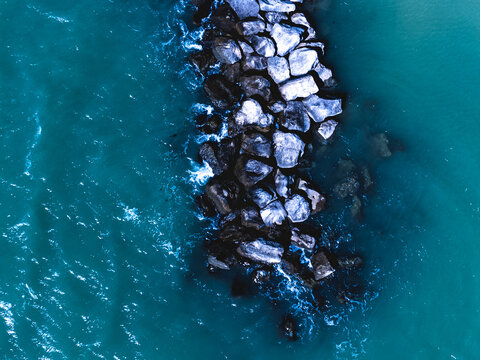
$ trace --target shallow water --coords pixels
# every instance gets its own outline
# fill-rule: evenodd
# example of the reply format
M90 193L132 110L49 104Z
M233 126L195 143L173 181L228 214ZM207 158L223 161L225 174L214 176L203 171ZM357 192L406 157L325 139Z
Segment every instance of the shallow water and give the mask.
M312 175L327 193L331 192L333 172L331 164L346 156L371 169L376 190L366 195L363 222L350 221L348 203L337 201L318 219L347 246L363 253L368 263L362 274L368 290L365 302L352 308L333 307L322 316L308 312L302 317L301 342L289 343L280 338L276 328L286 308L297 309L296 288L285 282L288 303L276 305L264 295L231 299L229 276L209 276L204 267L202 243L212 233L207 222L198 220L192 196L201 186L191 182L197 145L192 115L203 100L199 79L185 61L199 34L189 27L191 11L185 2L145 1L11 1L0 3L0 206L0 230L3 238L0 260L0 355L4 358L232 359L351 358L473 359L480 350L479 287L478 245L480 196L476 185L480 179L477 115L480 109L477 96L480 23L480 3L472 1L342 1L324 1L308 5L314 15L322 38L328 39L327 60L348 99L337 142L327 149L315 148ZM405 146L386 161L376 157L368 145L369 135L383 130Z

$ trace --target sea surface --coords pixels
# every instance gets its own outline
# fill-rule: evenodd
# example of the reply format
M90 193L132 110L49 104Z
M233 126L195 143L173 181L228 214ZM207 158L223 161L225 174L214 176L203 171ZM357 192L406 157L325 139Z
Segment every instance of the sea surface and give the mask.
M366 283L364 299L348 306L333 305L319 314L303 303L304 291L291 279L280 280L277 293L261 292L238 298L232 297L229 275L210 275L206 269L202 245L213 233L211 223L201 217L193 202L209 174L196 162L199 139L192 115L208 109L199 78L186 61L189 54L199 48L200 31L191 25L192 10L187 0L109 0L3 0L0 5L0 359L252 359L478 359L480 352L480 117L480 2L471 0L342 0L306 1L321 38L328 42L325 62L333 68L341 92L348 97L335 143L326 148L315 144L311 175L328 196L334 187L336 161L347 158L370 169L375 188L363 197L363 215L360 221L351 220L349 201L330 201L330 208L318 218L328 231L338 235L338 244L362 253L367 265L358 276ZM299 342L290 342L280 337L278 326L286 311L294 314L299 323ZM371 135L385 131L397 150L386 160L375 154L370 144Z

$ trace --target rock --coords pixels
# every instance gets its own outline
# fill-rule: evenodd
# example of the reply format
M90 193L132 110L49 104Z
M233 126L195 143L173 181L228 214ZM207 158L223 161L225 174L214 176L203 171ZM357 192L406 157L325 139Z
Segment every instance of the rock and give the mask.
M246 55L244 59L242 61L242 70L246 72L251 70L260 71L267 69L267 58L260 56L252 54L250 55Z
M333 135L338 124L336 121L332 120L328 120L323 122L318 126L317 132L323 140L327 140L331 138L332 134Z
M271 24L279 23L279 22L288 20L288 16L286 14L279 12L267 12L264 14L264 18Z
M235 84L231 83L224 75L218 74L214 74L207 78L204 83L204 89L210 99L215 107L222 109L226 109L233 106L238 102L240 98L241 92L240 88Z
M305 192L309 201L311 206L312 214L314 214L324 210L326 202L326 198L322 194L316 190L309 184L305 181L300 178L297 182L296 188L301 191Z
M270 278L270 272L264 269L255 269L252 273L252 279L255 283L260 284L265 282L269 280Z
M201 74L205 75L208 71L212 67L216 64L216 59L211 50L202 50L191 55L189 59L191 64L196 67Z
M318 281L323 279L329 276L334 273L335 270L334 270L326 256L324 252L318 252L312 257L311 262L313 267L314 275L315 280Z
M363 166L361 170L362 181L363 185L363 189L366 190L370 188L373 184L373 181L371 177L370 172L366 166Z
M355 270L363 267L364 265L364 260L359 256L349 255L351 256L347 256L339 257L337 261L340 268L346 270Z
M249 228L254 228L252 229L259 230L264 224L264 223L257 209L253 207L248 207L241 210L241 222L242 226Z
M275 174L275 185L277 194L282 197L287 198L291 193L292 177L284 175L278 168Z
M237 62L233 64L225 65L223 69L223 74L228 81L235 84L238 82L241 74L241 64Z
M352 204L350 208L350 210L352 218L357 219L359 219L361 216L362 204L361 200L358 196L354 195L352 200Z
M333 190L334 194L338 197L342 199L348 196L352 196L356 194L360 186L360 185L356 177L357 176L350 176L345 179L340 183L336 184Z
M259 10L259 6L256 0L226 0L226 1L232 8L240 19L243 19L247 17L254 17L258 16Z
M275 12L288 13L294 11L295 11L296 7L295 4L288 0L259 0L260 9L261 11L270 12Z
M276 264L280 263L283 255L284 249L278 244L272 242L268 242L262 239L258 239L251 242L246 243L242 243L237 249L238 254L242 256L255 262L270 265Z
M234 34L235 30L235 25L237 21L236 15L232 8L227 4L222 4L217 7L213 12L210 19L215 28L225 33Z
M236 152L236 144L233 139L225 138L218 144L214 142L207 142L201 145L199 149L199 156L201 160L209 164L213 171L214 175L219 175L228 169L232 163Z
M239 126L245 127L246 126L258 126L262 128L268 127L273 124L273 119L265 115L260 105L256 100L252 99L246 99L242 104L239 110L234 114L235 123Z
M202 161L208 163L208 164L211 168L214 175L218 175L222 173L225 169L222 169L216 157L215 150L216 144L208 142L207 142L203 144L202 144L199 149L199 156Z
M206 194L217 210L220 214L225 215L231 212L234 207L235 207L239 200L240 189L238 183L233 180L229 180L221 181L217 179L219 178L214 178L207 184L206 189Z
M310 119L301 101L292 101L288 102L283 114L279 120L279 124L289 130L294 131L307 132L310 128Z
M283 98L287 101L296 100L294 99L308 97L313 94L318 93L319 89L314 79L311 75L307 75L302 77L289 80L280 85L279 90ZM311 99L306 103L304 99L304 105L313 103ZM310 116L313 116L309 113L313 110L309 111L307 106L306 106ZM309 107L314 108L314 104ZM315 95L316 98L320 99Z
M391 157L392 153L389 147L389 140L386 135L385 133L379 133L374 135L371 139L371 143L375 152L381 157L386 158Z
M277 51L278 56L284 56L296 47L300 42L303 29L296 27L286 25L282 25L277 23L278 24L274 24L270 33L271 36L276 43Z
M332 77L333 76L332 71L320 63L317 63L313 68L313 69L318 75L320 79L324 84L326 86L330 86L335 83Z
M202 20L208 16L210 12L213 1L214 0L202 0L200 1L195 1L193 5L197 7L197 11L194 14L193 19L193 23L198 26L201 25Z
M243 36L245 36L254 35L264 31L266 26L264 21L263 21L259 19L248 19L240 22L236 24L236 28L238 33Z
M296 341L298 339L297 332L297 326L295 321L292 315L286 315L283 319L280 326L281 331L284 336L288 339L292 341Z
M235 168L235 174L241 183L246 187L250 187L256 184L260 181L264 179L273 169L272 167L266 164L254 159L249 159L241 155L237 162Z
M254 49L248 44L246 42L240 41L238 42L244 56L246 56L250 54L254 53Z
M325 118L337 115L342 113L341 99L327 99L321 98L316 95L312 95L303 101L306 109L311 118L316 122L324 122Z
M284 57L280 57L276 56L277 57L272 57L268 58L267 62L268 68L268 72L274 82L278 84L290 78L290 73L289 69L288 62Z
M291 76L298 76L307 74L310 71L318 64L318 54L315 50L307 48L301 48L295 50L291 52L288 59L290 68Z
M275 192L273 190L269 190L262 188L255 188L249 192L249 196L256 205L261 209L267 206L268 204L277 199Z
M308 234L303 233L297 228L293 227L291 230L291 243L296 246L302 248L309 250L313 250L315 246L316 241L315 237Z
M287 211L288 217L293 223L297 223L306 221L310 215L310 206L307 200L299 194L296 194L291 197L285 200L285 210Z
M324 55L324 51L325 47L324 43L323 43L319 41L303 41L296 47L297 49L304 48L308 48L317 50L317 51L323 55Z
M271 157L272 151L272 145L270 140L263 135L259 133L253 133L248 135L244 134L242 138L241 148L244 152L255 156L267 158Z
M222 119L220 115L216 114L201 114L197 116L196 115L195 121L198 129L202 132L206 134L212 134L218 132L221 128L223 120Z
M292 23L303 26L307 28L307 34L306 40L314 39L316 37L316 33L315 31L307 19L304 13L295 13L291 15L291 19Z
M267 58L275 56L276 51L274 42L269 38L264 36L260 36L255 35L247 37L247 39L257 53L262 56Z
M282 101L278 101L269 106L269 109L272 113L277 114L278 114L284 111L286 107L285 103L281 102Z
M208 263L211 267L223 270L230 270L230 269L229 265L222 261L218 260L215 256L211 255L209 255L208 258Z
M240 82L241 86L245 93L246 97L251 97L255 95L259 95L260 96L267 101L271 101L271 97L270 82L266 79L259 75L253 75L251 76L244 76L240 78Z
M280 201L277 200L272 202L262 209L260 211L261 218L268 227L271 227L275 225L281 225L286 218L287 214L283 206Z
M297 135L276 131L273 136L274 148L274 154L279 168L291 168L295 167L298 163L299 158L303 155L305 145L301 139Z
M230 251L232 246L235 246L243 242L253 240L251 235L245 231L245 228L239 226L234 223L227 223L221 228L218 237L218 243L224 246L218 246L222 252Z
M197 196L195 200L201 210L202 210L203 216L208 217L212 217L216 215L216 209L215 207L206 194L201 194L203 195Z
M212 49L214 55L220 62L228 64L232 64L238 61L242 58L242 53L240 48L235 40L229 38L221 37L217 37L214 42Z

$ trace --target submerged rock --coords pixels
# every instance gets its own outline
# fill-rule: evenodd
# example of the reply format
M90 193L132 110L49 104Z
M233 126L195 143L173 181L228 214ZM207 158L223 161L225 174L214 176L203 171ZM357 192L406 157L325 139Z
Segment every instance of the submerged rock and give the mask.
M321 98L316 95L313 95L302 101L303 102L308 113L315 122L324 122L325 118L337 115L342 113L341 100L339 99L327 99Z
M223 37L216 37L212 50L214 55L220 62L228 64L232 64L238 61L242 58L242 53L240 48L235 40Z
M300 195L296 194L291 197L285 200L285 210L287 211L288 217L293 223L297 223L306 221L310 215L310 206L306 199Z
M347 256L339 257L337 261L338 262L338 266L342 269L349 270L354 270L359 269L364 266L364 261L361 256L350 255L352 256Z
M295 167L298 163L299 158L303 155L305 145L301 139L296 135L289 133L284 132L276 131L273 136L274 148L274 154L279 168L291 168Z
M314 273L314 277L316 281L319 281L329 276L334 273L335 270L334 270L324 252L318 252L312 257L311 262L313 267Z
M285 82L278 88L282 96L286 101L290 101L299 98L305 98L318 92L319 88L314 79L311 75L307 75L302 77L293 79ZM304 103L310 115L316 122L317 120L312 116L311 112L315 114L319 111L314 108L318 105L314 105L312 100L304 102Z
M277 52L279 56L284 56L296 47L300 43L301 37L302 32L303 34L303 29L294 26L282 25L277 23L273 25L272 29L270 34L275 42L277 47Z
M386 135L385 133L378 133L371 137L371 143L374 150L380 157L386 158L391 157L392 153L389 147L389 140Z
M298 339L297 332L297 326L293 316L289 315L286 315L283 319L281 324L280 327L281 330L283 335L288 339L292 341L296 341Z
M238 254L255 262L270 265L276 264L280 263L283 255L284 250L283 247L278 244L272 242L268 242L262 239L258 239L251 242L246 243L242 243L237 249Z

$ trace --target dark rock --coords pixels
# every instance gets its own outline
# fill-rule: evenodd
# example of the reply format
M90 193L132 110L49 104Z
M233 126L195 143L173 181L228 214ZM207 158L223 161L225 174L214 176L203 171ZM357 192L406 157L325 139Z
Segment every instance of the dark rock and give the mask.
M266 69L267 69L267 58L261 56L253 55L246 55L242 62L241 61L243 71L262 71Z
M292 341L296 341L298 339L297 330L297 326L295 321L292 315L286 315L283 319L280 326L281 331L284 336L288 339Z
M271 36L275 42L277 49L277 54L280 56L284 56L296 47L300 42L301 36L304 31L303 29L297 27L279 24L274 24L270 33Z
M259 19L247 19L237 23L236 26L237 31L240 35L245 36L254 35L264 31L265 29L265 22Z
M313 267L315 280L318 281L323 279L329 276L334 273L335 270L333 268L324 252L318 252L312 257L311 262Z
M315 246L316 240L314 236L301 232L302 231L297 228L293 227L291 230L291 243L298 247L303 248L309 250L313 250Z
M352 196L356 194L360 186L360 185L356 176L350 176L346 178L341 182L335 185L333 191L336 196L343 199L344 198L348 196Z
M217 37L214 42L212 49L214 55L217 59L219 61L226 64L232 64L236 62L241 60L242 56L242 53L240 48L236 41L232 39L224 37Z
M190 56L190 63L198 69L201 74L205 75L210 69L212 67L216 64L216 59L211 50L207 49L208 50L203 50L195 53Z
M206 134L212 134L218 132L221 128L223 120L222 119L220 115L216 114L199 114L195 119L195 121L199 130Z
M213 255L209 255L207 261L208 259L208 263L211 267L223 270L230 270L230 268L228 264L218 259L214 256Z
M310 215L310 206L307 200L299 194L296 194L291 197L286 199L284 207L287 212L289 218L293 223L297 223L306 221Z
M364 265L364 260L359 256L350 255L352 256L347 256L339 257L337 261L338 263L339 268L346 270L356 270L362 268Z
M258 15L259 11L259 6L256 0L226 0L226 2L230 4L230 5L236 13L239 18L243 19L247 17L255 17Z
M301 48L295 50L291 52L288 59L290 68L291 76L299 76L307 74L310 71L318 64L318 54L315 50L307 48Z
M294 100L298 98L305 98L310 96L318 92L319 88L314 79L311 75L308 75L289 80L280 85L279 90L283 98L287 101ZM310 115L311 116L311 112L315 111L315 105L310 104L310 102L305 103L304 99L304 103ZM307 107L308 103L309 107ZM314 120L316 119L312 117Z
M241 156L237 161L235 168L235 173L240 182L246 187L250 187L256 184L260 181L264 179L273 169L272 167L264 163L254 159L250 159L243 156Z
M296 135L289 133L284 132L276 131L273 136L274 148L274 154L279 168L291 168L295 167L298 163L299 158L303 155L305 145L301 139Z
M258 239L251 242L246 243L242 243L237 249L238 254L246 258L258 263L266 264L271 265L280 263L283 255L284 250L283 247L278 244L271 242L266 241L262 239Z
M197 0L193 2L197 9L193 16L193 23L198 26L201 25L202 20L207 17L210 13L213 0Z
M294 3L288 0L259 0L260 9L261 11L270 12L276 12L287 13L295 11L296 7Z
M210 18L212 23L215 27L217 29L225 33L233 34L235 31L235 25L237 21L236 15L232 8L227 4L222 4L217 7L213 12Z
M275 174L275 185L277 194L282 197L287 198L291 193L291 188L293 180L293 177L284 175L278 168Z
M260 96L267 101L271 101L271 97L270 82L262 76L256 75L250 76L244 76L240 78L240 84L244 92L247 97L251 97L256 95Z
M214 74L207 78L204 83L204 88L207 94L211 100L213 105L218 108L222 109L226 109L235 105L239 101L241 93L240 89L237 85L232 83L223 75L218 74Z
M288 102L284 112L279 121L280 125L292 131L307 132L310 128L310 119L301 101L291 101Z
M225 66L223 70L223 74L227 79L229 81L232 83L236 83L239 81L241 74L241 64L239 63L233 63L235 64L230 64Z
M203 216L207 217L211 217L216 215L216 209L214 205L210 200L206 194L202 194L196 198L196 202L202 211L203 212Z
M256 230L259 230L264 224L257 209L253 207L248 207L241 210L241 225L247 228L252 228Z
M266 57L266 58L275 56L276 49L273 40L267 37L263 36L260 36L255 35L247 37L247 39L257 53L261 56Z
M391 157L392 153L389 147L389 140L386 135L385 133L378 133L371 137L371 143L374 150L380 157L386 158Z
M260 212L261 217L265 224L269 227L276 225L281 225L286 218L287 214L283 206L280 201L277 200L272 202L263 208Z
M242 138L241 148L243 152L256 156L260 157L269 158L272 153L272 145L270 140L263 135L259 133L253 133L251 134L244 134Z
M236 143L234 139L225 138L218 144L214 142L207 142L201 145L199 149L199 156L201 160L209 164L211 168L214 175L219 175L225 171L228 170L232 163L236 154Z
M223 226L220 230L218 235L218 239L220 243L225 244L224 246L235 246L243 242L248 241L252 241L253 239L249 233L244 230L246 229L234 223L228 223L223 225Z
M331 138L335 131L338 124L335 120L328 120L321 123L316 130L316 132L322 140L327 140Z
M240 196L240 189L238 184L233 180L219 180L218 178L214 178L207 184L206 189L206 194L217 210L220 214L225 215L232 211L233 207L238 203Z
M235 113L234 118L237 125L242 127L249 126L258 126L264 128L270 126L273 122L273 118L266 115L263 111L261 106L256 100L252 99L246 99L242 104L239 110Z
M267 62L268 66L268 72L273 81L278 84L290 78L290 73L289 69L288 62L284 57L280 57L276 56L277 57L272 57L268 58Z
M199 149L199 156L201 160L209 164L209 165L212 169L212 171L215 175L219 175L226 169L222 169L222 168L219 163L215 153L216 144L207 142L207 143L202 144Z
M313 188L312 185L308 184L305 180L299 179L297 181L296 188L304 192L307 196L310 202L312 213L313 214L317 213L324 210L326 202L326 198L318 191Z
M270 278L270 273L268 270L262 269L255 269L252 273L252 278L255 283L260 284L265 282L269 280Z
M315 122L324 122L325 118L337 115L342 113L341 99L324 99L319 97L315 95L313 95L302 101L304 104L307 111L311 117Z

